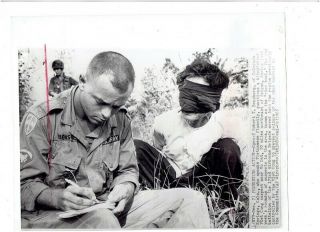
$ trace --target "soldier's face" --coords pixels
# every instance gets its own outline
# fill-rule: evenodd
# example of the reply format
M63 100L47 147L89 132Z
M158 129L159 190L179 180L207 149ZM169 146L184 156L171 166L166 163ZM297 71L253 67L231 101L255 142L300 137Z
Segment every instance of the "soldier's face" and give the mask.
M54 69L54 71L58 77L59 76L61 75L63 70L59 68L60 69Z
M82 107L87 118L92 124L98 125L109 119L112 115L118 111L121 106L123 106L128 99L133 89L132 83L130 84L126 92L121 94L116 88L114 88L110 80L113 76L108 77L104 76L100 76L83 84L82 88L83 87L80 99Z

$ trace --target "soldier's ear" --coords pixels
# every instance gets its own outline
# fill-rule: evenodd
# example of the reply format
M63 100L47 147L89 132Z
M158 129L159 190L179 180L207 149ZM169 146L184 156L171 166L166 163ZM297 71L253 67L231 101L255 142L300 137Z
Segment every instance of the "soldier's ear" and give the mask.
M87 81L87 79L85 75L80 75L79 80L79 86L80 90L83 90L84 88L84 86Z

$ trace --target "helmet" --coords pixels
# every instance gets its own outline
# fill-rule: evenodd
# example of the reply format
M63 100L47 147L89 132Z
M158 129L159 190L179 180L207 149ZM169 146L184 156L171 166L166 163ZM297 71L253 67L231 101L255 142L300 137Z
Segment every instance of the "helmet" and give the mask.
M52 68L53 70L58 69L59 69L59 68L63 70L64 68L64 63L60 60L54 60L52 64Z

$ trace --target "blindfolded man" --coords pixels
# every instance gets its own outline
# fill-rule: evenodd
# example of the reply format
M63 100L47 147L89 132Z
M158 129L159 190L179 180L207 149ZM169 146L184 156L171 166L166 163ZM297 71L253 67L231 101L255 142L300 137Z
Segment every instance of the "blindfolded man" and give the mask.
M169 111L162 114L155 119L154 128L154 147L140 140L135 141L140 171L140 181L153 188L157 185L168 188L177 187L188 186L203 188L208 188L216 191L220 193L222 198L231 202L238 197L237 187L240 185L243 178L242 173L242 164L240 158L240 149L236 142L226 134L221 114L219 110L221 93L229 85L229 78L218 67L203 60L195 60L192 64L188 65L177 77L177 82L179 89L179 100L180 108Z

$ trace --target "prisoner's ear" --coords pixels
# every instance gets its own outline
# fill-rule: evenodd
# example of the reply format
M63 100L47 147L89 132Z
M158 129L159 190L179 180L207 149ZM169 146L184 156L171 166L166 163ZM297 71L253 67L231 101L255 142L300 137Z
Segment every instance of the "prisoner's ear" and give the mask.
M79 80L79 86L80 90L83 90L84 88L84 86L87 81L87 79L85 75L80 75Z

